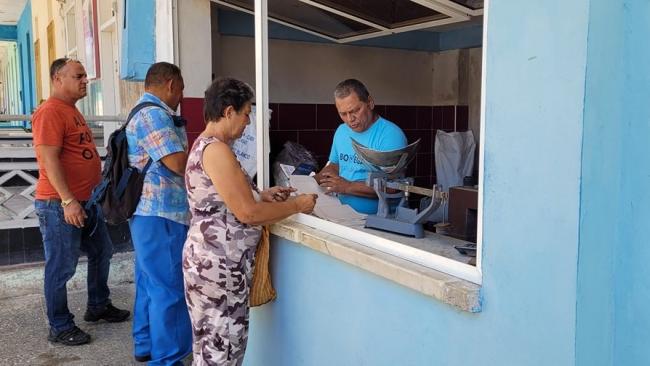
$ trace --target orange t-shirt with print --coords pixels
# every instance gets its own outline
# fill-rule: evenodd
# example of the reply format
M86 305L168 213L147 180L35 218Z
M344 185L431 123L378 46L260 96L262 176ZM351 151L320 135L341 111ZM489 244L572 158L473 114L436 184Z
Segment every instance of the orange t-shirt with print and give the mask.
M59 156L65 179L70 190L77 200L84 201L90 198L92 190L101 181L101 162L91 131L82 115L74 105L70 105L59 99L52 97L42 104L34 114L32 120L33 144L35 148L39 145L57 146L62 148ZM36 149L36 155L39 168L39 177L36 188L36 199L60 199L59 195L50 183L40 155Z

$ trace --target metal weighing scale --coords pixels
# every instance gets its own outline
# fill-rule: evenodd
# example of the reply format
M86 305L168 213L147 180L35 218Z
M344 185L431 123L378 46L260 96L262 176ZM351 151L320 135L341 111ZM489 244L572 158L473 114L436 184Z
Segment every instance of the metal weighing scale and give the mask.
M367 182L375 191L378 197L378 210L376 215L368 215L365 227L383 230L421 238L424 237L423 224L428 221L431 214L446 201L447 195L435 184L432 189L418 187L413 185L413 178L405 176L406 167L415 157L420 139L401 149L389 151L379 151L368 148L352 139L353 148L363 163L370 171ZM420 208L410 209L408 201L410 192L426 196L420 200ZM390 190L398 192L389 193Z

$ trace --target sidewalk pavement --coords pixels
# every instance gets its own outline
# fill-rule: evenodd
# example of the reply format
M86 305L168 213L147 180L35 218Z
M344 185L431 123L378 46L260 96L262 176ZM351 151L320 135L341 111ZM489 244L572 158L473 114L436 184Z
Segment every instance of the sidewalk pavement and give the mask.
M22 290L1 293L5 296L0 296L0 361L1 365L74 366L90 366L101 365L112 366L145 365L134 361L131 331L131 321L119 323L109 323L102 321L95 323L87 323L83 319L86 304L87 292L84 286L77 286L73 283L69 285L68 297L69 309L74 313L76 325L91 335L92 343L85 345L72 347L49 343L47 339L48 329L44 297L42 293L42 265L36 265L29 268L5 269L0 270L0 280L5 290L8 282ZM120 262L132 262L132 254L115 257L110 270L123 273L112 273L110 283L112 303L117 307L132 311L135 290L132 282L124 267L115 267ZM73 279L75 283L85 283L85 262L80 261L78 272Z
M50 366L77 365L81 366L108 365L145 365L134 362L131 332L131 321L119 323L108 323L104 321L89 323L83 321L87 294L86 290L76 290L68 293L69 308L74 313L76 325L91 335L92 342L86 345L70 347L51 343L47 341L48 326L43 295L26 295L4 299L0 299L0 358L2 365L31 365ZM113 304L120 308L132 310L134 294L133 284L111 287L111 296Z

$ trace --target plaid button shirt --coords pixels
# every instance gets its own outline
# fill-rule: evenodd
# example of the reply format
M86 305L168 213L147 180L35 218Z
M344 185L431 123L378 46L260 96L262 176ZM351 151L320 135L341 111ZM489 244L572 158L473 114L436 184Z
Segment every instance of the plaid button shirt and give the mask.
M189 225L189 209L184 181L184 177L177 175L162 164L161 159L166 156L178 152L187 151L188 142L184 127L176 127L170 115L174 113L168 106L157 97L149 93L145 93L137 103L153 102L164 106L166 110L156 107L146 107L140 110L132 119L126 129L130 165L142 170L150 157L153 161L146 174L143 186L142 196L134 214L142 216L156 216L165 218L185 225Z

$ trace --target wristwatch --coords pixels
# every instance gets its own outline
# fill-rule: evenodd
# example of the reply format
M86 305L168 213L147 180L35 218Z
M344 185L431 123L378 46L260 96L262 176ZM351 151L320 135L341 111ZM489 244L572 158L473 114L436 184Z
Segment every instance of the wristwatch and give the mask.
M61 201L61 205L64 209L66 207L76 199L74 198L70 198L66 200L63 200Z

